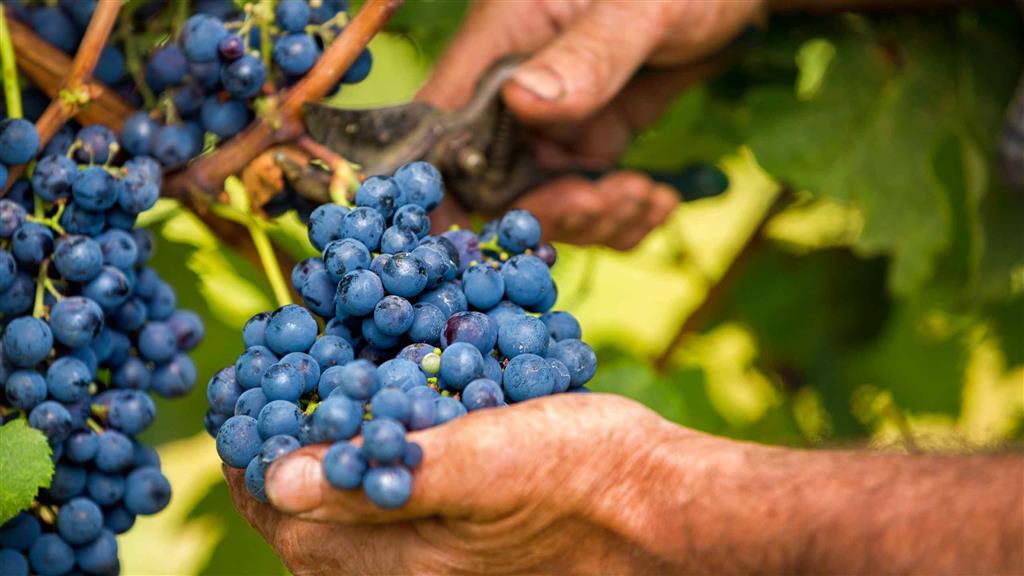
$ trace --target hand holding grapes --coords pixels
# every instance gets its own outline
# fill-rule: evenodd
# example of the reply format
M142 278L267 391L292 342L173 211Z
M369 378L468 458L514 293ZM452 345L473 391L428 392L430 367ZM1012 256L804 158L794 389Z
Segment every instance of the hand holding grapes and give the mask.
M701 67L684 67L722 48L753 19L761 3L755 0L739 2L486 2L473 5L461 31L437 65L434 76L421 93L422 98L442 107L457 107L468 101L478 76L495 60L512 53L530 56L503 89L504 100L520 120L535 129L537 154L548 168L598 170L611 168L627 147L633 133L655 121L679 91L708 72ZM604 243L620 249L631 248L665 219L677 203L675 192L640 173L618 170L594 182L581 177L567 177L552 182L521 198L517 205L538 215L551 239L579 243ZM662 68L656 73L633 77L642 66ZM449 204L447 219L458 222L463 216Z

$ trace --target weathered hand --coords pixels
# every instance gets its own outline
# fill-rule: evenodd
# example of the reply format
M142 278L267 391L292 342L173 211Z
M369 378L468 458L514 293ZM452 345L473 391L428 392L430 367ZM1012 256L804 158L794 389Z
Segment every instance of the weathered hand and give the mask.
M530 56L503 89L504 99L514 114L535 131L537 152L543 164L548 168L601 170L613 167L635 132L654 122L679 91L708 73L707 65L684 67L721 48L757 15L760 1L717 2L551 1L540 0L531 2L481 2L472 7L461 32L452 43L420 97L442 107L458 107L468 100L478 77L495 60L510 53ZM665 220L678 201L674 191L637 172L614 172L595 182L582 178L563 178L522 197L517 205L531 210L541 219L547 238L583 244L600 243L624 250L637 244L650 230ZM453 205L437 216L443 225L466 222L464 215ZM643 65L662 69L655 74L634 75Z
M267 474L267 494L274 506L257 502L248 495L241 470L225 468L237 509L268 540L293 573L345 573L408 574L464 572L537 573L664 573L668 565L628 537L627 521L637 519L641 509L626 500L653 479L638 476L650 447L680 431L640 405L620 397L597 394L566 394L523 403L509 408L478 411L440 427L410 434L410 439L421 444L426 458L415 472L412 499L399 511L385 511L370 503L361 490L342 491L332 488L323 477L321 460L328 446L309 446L275 464Z

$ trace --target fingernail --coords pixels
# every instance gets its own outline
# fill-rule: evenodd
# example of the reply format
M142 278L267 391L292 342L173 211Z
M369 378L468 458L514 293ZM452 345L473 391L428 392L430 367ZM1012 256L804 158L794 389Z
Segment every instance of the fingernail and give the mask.
M290 513L299 513L311 510L319 506L322 500L321 486L322 482L322 467L320 461L308 456L287 458L273 468L266 484L266 494L271 503L280 510Z
M560 99L564 96L565 88L561 77L547 68L523 68L514 73L512 80L542 100L551 101Z

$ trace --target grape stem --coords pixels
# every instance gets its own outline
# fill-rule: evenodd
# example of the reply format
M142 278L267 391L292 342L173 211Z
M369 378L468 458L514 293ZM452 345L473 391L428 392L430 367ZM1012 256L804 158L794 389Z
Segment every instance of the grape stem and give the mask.
M250 217L247 226L260 259L261 263L278 305L280 307L293 303L290 292L284 278L273 246L266 232L264 224L256 217Z
M662 372L669 368L677 350L686 340L689 335L699 330L714 313L720 303L740 276L750 258L764 244L764 231L771 220L793 202L793 194L791 190L783 188L764 212L759 222L722 275L708 287L705 297L697 308L684 318L671 341L653 362L655 369Z
M2 67L3 85L5 93L6 113L9 118L21 118L23 114L20 91L18 80L16 60L12 40L7 23L6 10L0 10L0 63Z
M45 301L45 286L48 280L47 275L49 259L45 259L40 265L37 277L36 288L33 310L33 317L38 318L42 318L46 312Z
M94 93L101 93L105 88L90 82L95 67L117 19L123 0L106 0L98 4L81 43L61 85L51 92L52 100L36 124L41 150L45 146L61 126L74 117L93 99ZM25 169L24 165L11 168L3 193L19 178ZM14 36L26 31L26 27L11 21L9 28L13 42L21 46L21 42ZM117 130L127 115L118 118L116 113L112 113L113 121L105 123ZM61 52L40 39L40 44L45 45L51 57ZM42 52L48 52L39 45L29 50L27 46L22 55L33 54L38 47ZM85 96L68 99L62 98L62 93ZM121 112L125 112L131 108L126 106Z

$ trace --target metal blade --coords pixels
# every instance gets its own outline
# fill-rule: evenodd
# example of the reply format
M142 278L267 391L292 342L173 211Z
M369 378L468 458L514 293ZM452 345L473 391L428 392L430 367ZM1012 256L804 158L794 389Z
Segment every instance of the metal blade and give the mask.
M389 152L390 148L417 129L429 117L438 113L431 105L423 102L413 102L391 107L358 110L337 108L319 103L306 103L303 107L303 114L307 131L312 138L348 160L367 166L378 165Z

